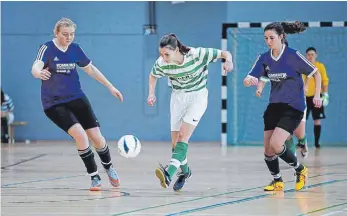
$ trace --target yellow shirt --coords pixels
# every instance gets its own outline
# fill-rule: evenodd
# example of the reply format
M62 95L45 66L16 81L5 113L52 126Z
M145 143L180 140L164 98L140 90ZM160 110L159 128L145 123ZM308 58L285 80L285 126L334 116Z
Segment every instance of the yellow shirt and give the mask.
M321 76L322 82L322 86L327 86L329 82L329 78L328 78L324 64L320 62L316 61L314 64ZM308 92L307 90L306 96L309 97L314 96L315 90L315 79L312 77L311 77L308 82ZM304 83L305 83L307 75L302 75L303 77Z

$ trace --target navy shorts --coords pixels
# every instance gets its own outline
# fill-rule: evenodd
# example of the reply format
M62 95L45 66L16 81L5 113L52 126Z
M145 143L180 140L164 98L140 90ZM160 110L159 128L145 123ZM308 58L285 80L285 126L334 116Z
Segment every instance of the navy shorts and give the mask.
M298 110L284 103L270 103L267 107L263 117L264 119L264 131L270 130L274 130L277 127L281 128L290 133L291 134L293 134L294 130L298 127L304 115L304 112Z
M85 130L97 127L100 127L99 123L96 117L86 96L64 103L53 106L45 110L46 116L52 121L60 128L66 132L68 131L70 127L77 123L81 124L81 125Z

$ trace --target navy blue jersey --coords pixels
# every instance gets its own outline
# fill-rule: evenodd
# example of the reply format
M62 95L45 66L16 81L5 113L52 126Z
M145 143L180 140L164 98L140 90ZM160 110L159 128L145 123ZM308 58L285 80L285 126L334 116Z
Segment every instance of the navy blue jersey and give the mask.
M260 55L257 59L248 75L258 78L263 76L268 78L271 82L270 103L285 103L300 111L304 111L306 107L304 93L304 83L301 74L311 77L317 70L305 57L296 50L285 46L279 56L275 58L270 50Z
M37 56L36 61L42 61L44 64L44 69L47 69L51 74L50 79L42 81L41 92L41 99L44 110L52 106L63 103L71 101L84 96L84 94L81 88L79 77L76 67L76 64L81 67L85 67L89 65L91 61L77 43L73 43L66 49L68 50L63 50L56 45L54 41L49 41L41 46L38 52Z

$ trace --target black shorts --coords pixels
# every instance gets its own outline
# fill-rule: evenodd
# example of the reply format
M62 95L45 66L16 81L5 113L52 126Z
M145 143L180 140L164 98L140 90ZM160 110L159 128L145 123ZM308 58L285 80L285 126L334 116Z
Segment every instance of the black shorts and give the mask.
M315 120L321 119L325 119L324 107L322 106L319 108L315 107L313 101L313 96L311 97L306 97L307 111L306 115L306 119L308 119L310 112L312 112L312 119Z
M68 131L70 127L77 123L81 124L81 125L85 130L101 126L100 125L96 117L86 96L82 97L69 102L56 105L49 108L45 110L46 116L51 120L59 127L66 132Z
M294 131L298 126L302 120L304 113L284 103L270 103L267 107L266 111L264 113L264 131L270 130L274 130L277 127L281 128L285 130L291 134L293 134Z

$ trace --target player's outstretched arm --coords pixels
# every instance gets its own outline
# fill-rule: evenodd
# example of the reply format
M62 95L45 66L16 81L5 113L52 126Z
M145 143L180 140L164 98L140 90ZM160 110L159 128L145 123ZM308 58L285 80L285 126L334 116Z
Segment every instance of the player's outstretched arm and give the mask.
M147 101L150 106L153 106L156 100L155 91L157 80L158 78L153 76L150 72L149 79L149 88L148 97Z
M258 85L259 78L265 75L263 66L262 65L261 55L259 55L252 67L248 74L243 81L243 83L245 87L256 86Z
M309 79L310 79L312 78L306 77L304 84L304 90L305 96L308 91L309 81Z
M92 64L91 64L86 67L83 68L84 71L90 76L106 87L108 88L112 95L118 98L121 102L123 101L123 97L120 91L113 86L108 80L99 70L99 69Z
M318 71L314 73L313 76L315 80L315 94L313 100L314 105L317 107L321 107L322 105L322 100L320 96L321 90L321 76L319 72Z
M260 79L257 85L256 96L260 98L261 98L262 92L265 85L266 84L264 80Z

